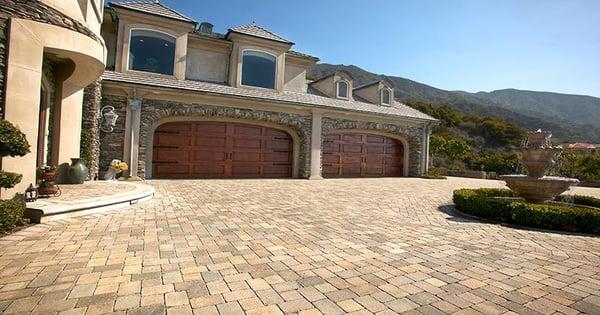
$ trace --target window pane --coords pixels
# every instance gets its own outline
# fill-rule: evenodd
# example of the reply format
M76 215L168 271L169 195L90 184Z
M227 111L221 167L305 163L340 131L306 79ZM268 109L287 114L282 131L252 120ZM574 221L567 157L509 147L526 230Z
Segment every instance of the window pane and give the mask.
M338 97L348 98L348 84L344 81L339 81L338 84Z
M242 84L244 85L275 89L276 57L268 54L256 51L243 51L242 70Z
M385 89L383 90L382 91L382 103L385 104L390 104L390 91L386 89Z
M144 30L134 30L131 32L129 62L129 69L170 75L173 75L175 52L175 38L162 33L155 32Z

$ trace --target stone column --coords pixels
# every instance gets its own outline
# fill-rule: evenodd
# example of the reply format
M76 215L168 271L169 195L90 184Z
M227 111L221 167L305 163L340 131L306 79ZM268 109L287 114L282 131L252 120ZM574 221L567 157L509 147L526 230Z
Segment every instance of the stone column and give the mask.
M100 143L100 133L99 126L101 95L101 85L100 78L84 89L83 111L82 124L82 133L87 133L89 136L89 140L90 152L81 152L84 154L80 157L88 159L89 178L93 180L98 177L99 169ZM82 156L87 153L91 156Z
M126 118L124 152L124 161L129 165L128 177L132 179L139 179L137 175L138 171L139 138L141 111L141 100L135 96L128 99L128 102Z
M322 179L322 164L321 157L322 135L322 112L318 111L313 111L312 116L311 146L310 176L309 179L314 180Z

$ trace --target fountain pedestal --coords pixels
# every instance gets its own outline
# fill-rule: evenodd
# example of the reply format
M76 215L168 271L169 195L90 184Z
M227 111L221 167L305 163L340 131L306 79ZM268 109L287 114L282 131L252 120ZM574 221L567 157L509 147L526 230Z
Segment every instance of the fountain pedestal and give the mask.
M577 185L579 180L571 178L544 176L549 169L555 165L554 156L561 150L552 147L550 143L551 133L539 130L534 132L528 132L527 137L521 149L521 163L527 168L529 175L506 175L499 177L506 182L508 187L527 201L539 203L552 199L556 196L568 190L570 186Z

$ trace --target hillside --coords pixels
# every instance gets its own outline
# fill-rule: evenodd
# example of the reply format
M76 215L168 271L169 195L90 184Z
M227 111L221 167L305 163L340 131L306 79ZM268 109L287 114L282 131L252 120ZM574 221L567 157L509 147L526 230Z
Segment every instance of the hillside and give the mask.
M309 78L314 79L327 75L337 70L344 70L349 72L354 78L356 86L384 78L388 79L394 83L396 99L403 102L414 101L422 101L448 105L463 113L468 114L498 117L514 123L528 130L544 129L553 131L555 141L576 142L600 142L600 123L592 124L595 117L600 117L600 104L600 99L587 96L569 95L555 93L512 90L501 90L488 93L484 92L472 93L443 90L404 78L374 74L358 67L351 65L316 64L309 72ZM574 108L578 108L578 113L572 114Z

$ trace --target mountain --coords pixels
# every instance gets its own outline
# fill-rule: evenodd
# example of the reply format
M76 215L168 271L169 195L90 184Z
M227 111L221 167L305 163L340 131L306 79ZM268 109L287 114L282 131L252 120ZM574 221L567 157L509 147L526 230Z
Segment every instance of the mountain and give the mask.
M459 91L448 91L404 78L372 73L353 65L335 65L322 63L314 66L309 70L308 75L309 79L316 79L340 70L348 71L353 77L355 86L386 78L394 84L396 100L404 102L411 101L423 101L449 105L462 113L498 117L514 123L529 130L543 129L552 131L556 142L600 142L600 124L595 121L600 115L600 99L588 96L572 95L556 93L526 91L511 89L488 92L471 93Z

